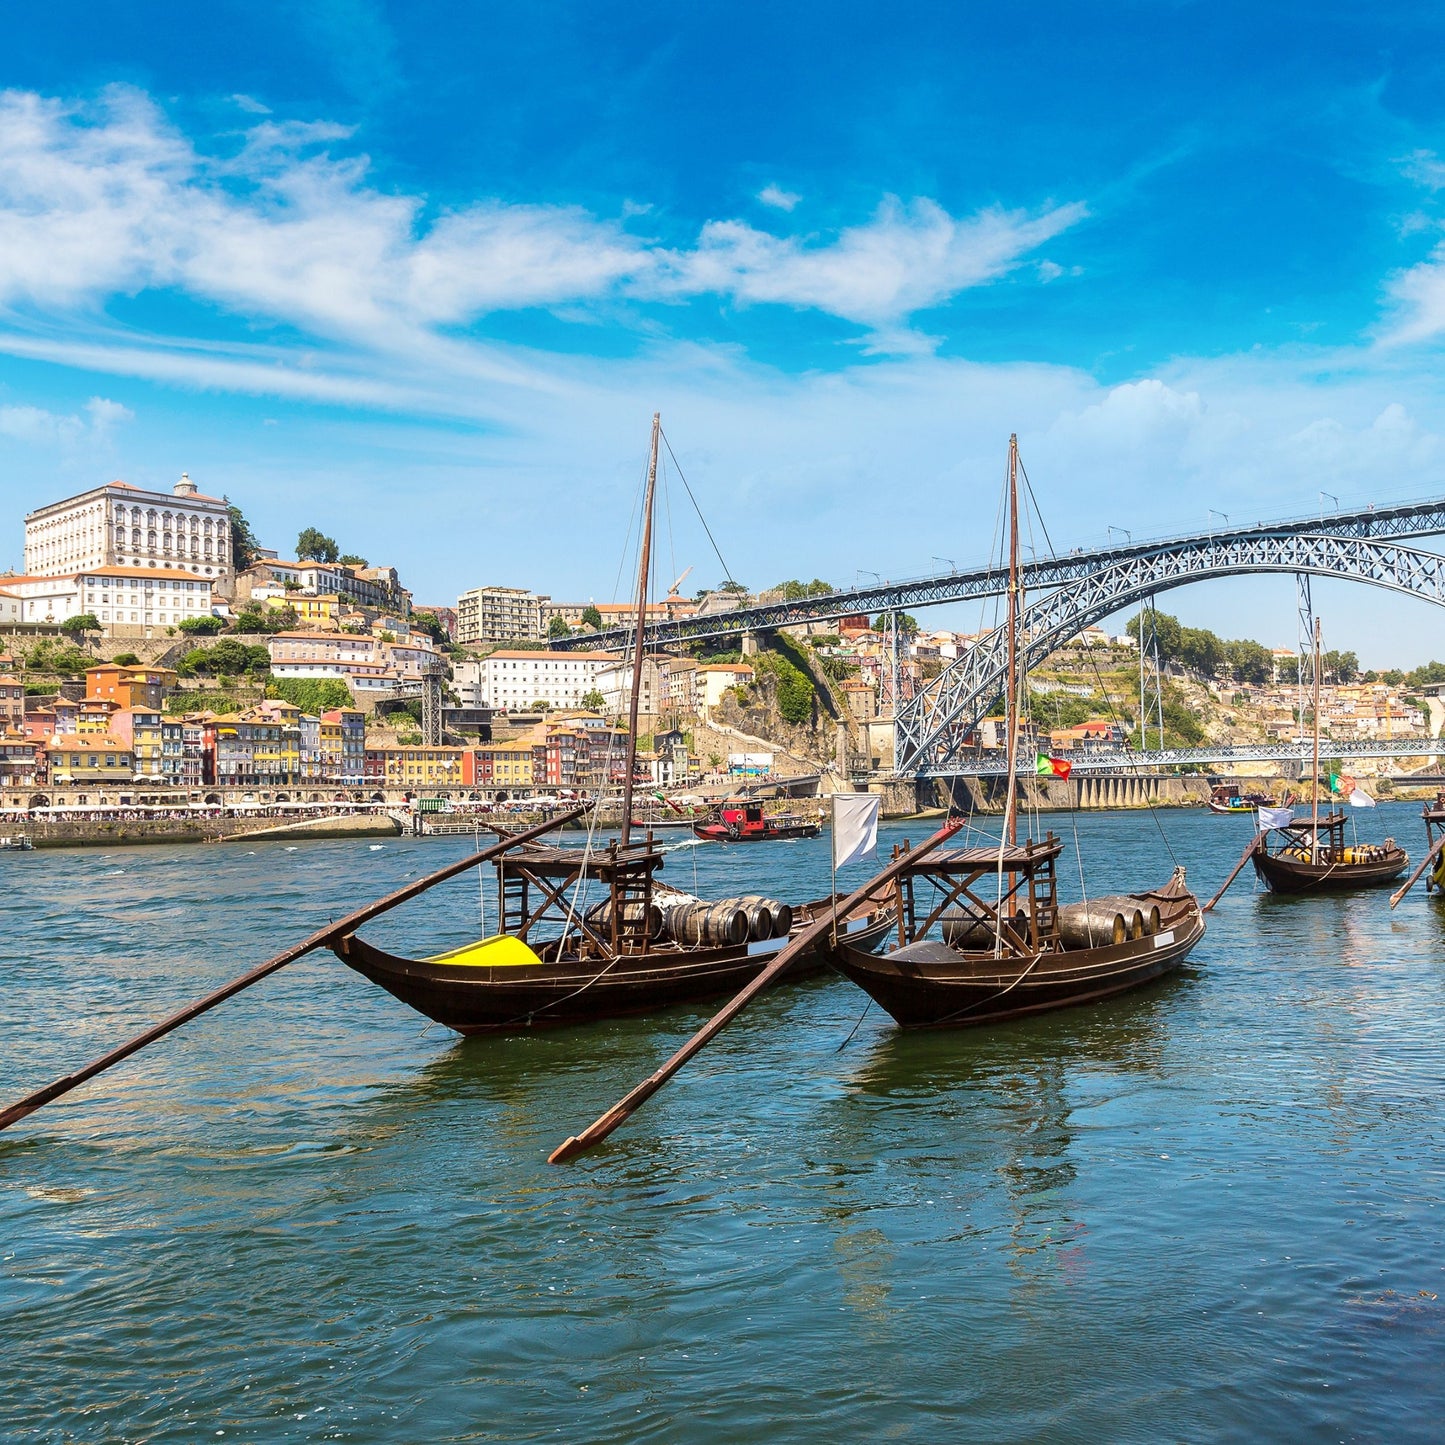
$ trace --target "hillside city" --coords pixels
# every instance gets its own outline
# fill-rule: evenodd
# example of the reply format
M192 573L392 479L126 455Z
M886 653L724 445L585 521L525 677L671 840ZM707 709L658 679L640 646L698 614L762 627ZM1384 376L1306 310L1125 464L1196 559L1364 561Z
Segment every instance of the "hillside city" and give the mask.
M0 575L0 788L64 792L123 784L167 790L341 788L354 798L461 789L475 797L599 789L619 781L632 665L603 649L551 650L550 643L617 628L633 616L630 605L562 602L522 587L479 585L448 604L418 603L395 569L346 552L313 526L298 533L295 561L259 544L237 505L182 476L167 493L116 481L34 510L25 519L25 573ZM878 770L891 764L893 709L971 649L974 634L923 628L904 613L894 619L860 616L781 629L747 657L701 644L642 661L639 769L658 790L825 769ZM1146 660L1157 658L1163 690L1149 745L1291 739L1306 725L1308 700L1297 653L1248 640L1226 641L1160 613L1146 638ZM1120 635L1091 626L1032 675L1030 743L1062 758L1141 739L1137 619ZM1322 662L1321 727L1331 741L1438 737L1445 715L1437 698L1445 667L1431 662L1408 674L1363 672L1352 653L1327 652ZM685 573L648 610L659 621L832 591L826 581L791 581L755 595L734 582L682 596ZM432 738L423 738L423 695L430 679L440 682L441 710ZM970 742L983 751L1003 747L998 719L986 719Z

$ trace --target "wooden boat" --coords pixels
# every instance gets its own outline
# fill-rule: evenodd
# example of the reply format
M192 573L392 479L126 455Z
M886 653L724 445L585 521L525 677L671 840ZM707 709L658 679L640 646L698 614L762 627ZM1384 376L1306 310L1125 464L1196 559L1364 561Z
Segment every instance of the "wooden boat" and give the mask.
M0 850L9 851L30 851L34 849L34 844L27 834L21 834L0 836Z
M725 994L756 978L796 926L801 929L835 906L834 896L795 907L753 896L707 903L663 886L654 878L665 860L650 836L632 843L641 665L633 666L618 840L598 847L590 836L583 848L546 847L518 839L496 856L500 909L499 934L429 958L413 959L386 953L348 931L327 942L342 961L426 1016L464 1034L557 1026L644 1012ZM644 504L632 658L643 657L660 421L655 414ZM871 901L839 920L839 932L862 949L882 940L893 924L890 905Z
M1002 841L996 846L931 850L915 864L892 869L897 935L893 948L875 958L842 940L828 948L829 961L906 1028L964 1027L1091 1002L1144 985L1178 968L1206 932L1202 911L1179 866L1161 888L1059 905L1056 866L1064 845L1051 831L1040 841L1017 841L1018 765L1021 701L1027 694L1019 641L1021 606L1016 438L1011 436L1008 477L1009 563L1005 705L1008 788Z
M557 1027L702 1001L733 992L754 979L783 947L833 906L833 898L816 899L786 911L787 927L757 937L736 935L741 898L708 903L667 889L653 878L663 861L649 842L613 846L589 859L583 849L523 847L496 860L504 912L500 935L427 959L411 959L384 952L351 932L331 945L342 961L425 1016L465 1034ZM896 925L892 901L881 895L838 919L838 935L862 953L882 942ZM603 902L579 911L571 901L585 873L603 887ZM794 979L822 969L825 960L816 952L800 957L783 977ZM690 909L677 925L671 920Z
M760 804L746 801L729 801L719 809L717 817L710 822L693 824L693 832L700 839L725 843L770 841L784 839L817 837L821 831L821 825L813 820L791 816L767 816Z
M1388 836L1380 845L1364 844L1347 845L1344 839L1345 815L1341 812L1295 820L1260 834L1252 860L1257 875L1271 891L1287 895L1316 891L1338 891L1382 886L1396 880L1409 866L1409 855ZM1276 839L1274 851L1269 850L1271 835Z
M1142 986L1177 969L1206 932L1199 902L1186 886L1182 867L1159 889L1062 906L1057 903L1055 866L1064 844L1050 832L1040 843L936 851L896 878L897 945L875 958L844 940L828 949L828 962L862 988L904 1028L936 1028L978 1025L1095 1001ZM1002 896L988 897L999 877L1006 881Z
M1345 813L1319 814L1321 632L1319 618L1313 619L1313 776L1311 817L1271 823L1260 832L1252 858L1256 874L1272 892L1286 894L1357 889L1386 885L1400 876L1409 865L1409 855L1388 836L1381 845L1346 845L1344 838ZM1270 847L1271 834L1276 839L1273 852Z
M1209 810L1217 814L1254 814L1261 807L1273 807L1277 805L1274 799L1262 794L1241 794L1236 786L1220 785L1212 789L1208 804Z

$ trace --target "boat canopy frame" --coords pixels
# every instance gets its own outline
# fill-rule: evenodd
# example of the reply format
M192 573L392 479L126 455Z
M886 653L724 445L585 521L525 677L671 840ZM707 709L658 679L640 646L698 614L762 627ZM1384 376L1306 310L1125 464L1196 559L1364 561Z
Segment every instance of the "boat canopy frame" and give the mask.
M1003 847L936 850L899 872L894 881L899 947L924 938L956 904L967 918L993 931L1001 955L1025 958L1060 949L1056 863L1064 844L1050 830L1043 840ZM921 881L934 891L923 900L927 911L921 920L917 885ZM974 888L984 879L994 883L995 898L984 897ZM894 862L906 853L907 844L892 854ZM1013 906L1022 900L1027 905L1023 909Z

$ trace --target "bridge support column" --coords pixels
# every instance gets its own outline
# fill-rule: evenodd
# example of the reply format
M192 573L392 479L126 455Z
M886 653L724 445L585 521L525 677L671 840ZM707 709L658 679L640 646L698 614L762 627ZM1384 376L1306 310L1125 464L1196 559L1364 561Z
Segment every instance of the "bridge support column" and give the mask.
M757 656L760 650L757 635L751 630L743 632L740 643L740 650L743 657Z

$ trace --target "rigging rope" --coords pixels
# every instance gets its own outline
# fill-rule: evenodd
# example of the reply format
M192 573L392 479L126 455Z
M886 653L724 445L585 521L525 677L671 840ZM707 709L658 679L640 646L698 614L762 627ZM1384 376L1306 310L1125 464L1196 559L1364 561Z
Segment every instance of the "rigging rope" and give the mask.
M1039 526L1049 550L1050 560L1057 561L1058 557L1021 458L1019 466L1032 509L1038 513ZM1091 649L1086 649L1088 658L1111 721L1122 729L1122 723L1114 708L1112 696L1104 682ZM1152 801L1148 797L1146 788L1144 802L1172 864L1177 867L1178 860ZM1132 759L1128 766L1137 778L1143 779L1142 765ZM1132 752L1132 744L1126 741L1126 749ZM1141 695L1140 711L1142 720L1143 699ZM1141 719L1141 744L1143 739Z

